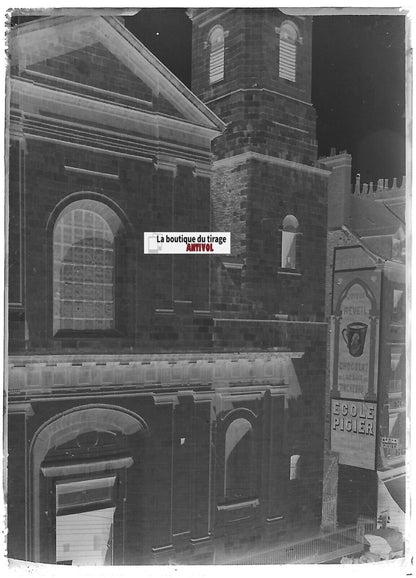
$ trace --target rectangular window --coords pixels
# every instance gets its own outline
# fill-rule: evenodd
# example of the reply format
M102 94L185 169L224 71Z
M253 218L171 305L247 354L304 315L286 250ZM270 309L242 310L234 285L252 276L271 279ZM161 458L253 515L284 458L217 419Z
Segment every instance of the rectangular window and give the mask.
M287 269L296 269L296 237L297 233L292 232L288 231L282 231L282 246L281 263L281 267Z

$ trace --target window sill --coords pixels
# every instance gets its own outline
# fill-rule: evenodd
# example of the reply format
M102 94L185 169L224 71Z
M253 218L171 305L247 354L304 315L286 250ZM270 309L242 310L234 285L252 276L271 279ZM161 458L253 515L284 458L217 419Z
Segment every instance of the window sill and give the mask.
M122 335L119 331L112 329L108 330L58 330L53 336L54 339L78 339L107 338L115 338L122 337Z
M220 511L232 511L238 509L249 507L250 507L254 508L259 506L259 500L257 497L256 499L246 500L233 503L217 505L217 510Z
M216 86L221 83L224 82L224 76L223 78L216 80L211 81L209 82L209 86L212 87Z
M295 269L283 268L279 268L277 274L280 275L288 275L295 276L299 277L302 276L302 273Z
M280 521L284 520L284 516L282 515L278 515L280 516L271 517L266 518L266 522L271 523Z

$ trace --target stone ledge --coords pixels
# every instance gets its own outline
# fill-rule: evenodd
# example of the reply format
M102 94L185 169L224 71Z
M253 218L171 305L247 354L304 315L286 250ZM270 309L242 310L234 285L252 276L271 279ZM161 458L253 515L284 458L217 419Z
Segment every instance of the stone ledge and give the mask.
M162 357L158 355L90 356L9 356L8 386L9 395L18 395L22 393L36 395L77 390L86 393L102 388L111 389L133 388L138 391L148 388L168 388L207 386L215 388L252 385L258 387L270 387L289 386L293 380L292 359L301 357L303 353L271 351L269 352L253 352L210 354L171 354Z

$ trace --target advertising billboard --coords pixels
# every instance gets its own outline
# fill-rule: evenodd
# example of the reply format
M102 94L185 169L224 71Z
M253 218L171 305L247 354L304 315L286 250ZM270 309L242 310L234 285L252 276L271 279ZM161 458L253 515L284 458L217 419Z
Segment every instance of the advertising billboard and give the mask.
M340 464L353 466L373 470L375 469L376 447L376 433L377 407L375 403L344 399L331 399L331 451L338 452Z
M349 399L376 400L377 392L378 362L379 334L379 312L380 272L373 270L335 272L334 277L334 299L333 314L331 320L331 382L332 396Z

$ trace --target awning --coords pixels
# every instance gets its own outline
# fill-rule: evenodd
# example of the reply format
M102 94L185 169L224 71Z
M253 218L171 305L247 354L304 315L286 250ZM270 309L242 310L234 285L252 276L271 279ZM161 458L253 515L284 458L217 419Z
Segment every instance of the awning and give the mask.
M406 487L405 475L403 475L384 482L388 490L392 497L399 506L404 513L406 510Z
M404 534L405 530L405 517L406 475L404 467L400 467L391 470L378 472L378 516L385 519L389 528L395 528Z
M380 554L388 554L391 552L397 552L403 550L403 534L396 530L389 528L382 528L380 529L371 531L371 533L364 535L365 540L370 546L370 552Z

